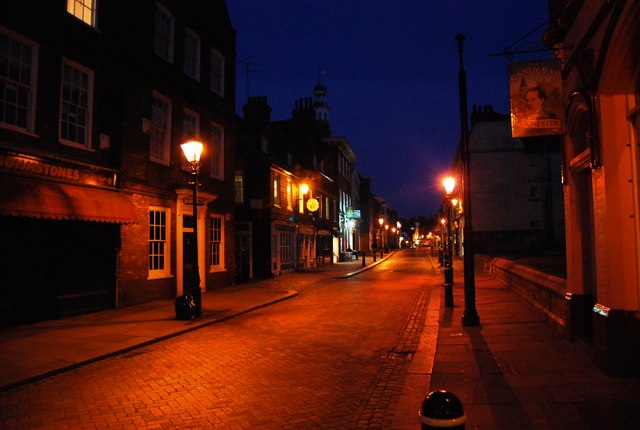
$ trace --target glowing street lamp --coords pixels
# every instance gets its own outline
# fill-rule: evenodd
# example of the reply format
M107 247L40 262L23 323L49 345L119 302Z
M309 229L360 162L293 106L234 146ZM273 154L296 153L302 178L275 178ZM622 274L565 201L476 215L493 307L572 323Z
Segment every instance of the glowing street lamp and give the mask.
M185 315L178 315L178 306L176 306L176 312L178 319L190 319L201 315L201 298L200 279L198 261L198 221L197 212L198 190L199 185L198 180L200 165L200 158L203 148L203 143L195 140L191 140L182 144L181 147L191 170L193 180L192 184L193 196L192 194L193 228L194 239L192 242L192 255L194 259L192 266L192 283L190 287L190 294L193 301L194 307L193 315L183 314Z
M451 227L452 193L455 187L455 178L448 176L443 181L443 185L445 189L446 199L449 204L446 209L447 213L446 246L445 246L446 254L444 258L444 278L445 300L445 307L454 307L453 290L452 292L453 280L452 249L451 232Z
M378 220L380 226L379 230L380 244L379 242L380 250L380 256L382 259L384 255L383 252L384 247L383 246L383 241L382 230L384 222L384 220L381 216Z

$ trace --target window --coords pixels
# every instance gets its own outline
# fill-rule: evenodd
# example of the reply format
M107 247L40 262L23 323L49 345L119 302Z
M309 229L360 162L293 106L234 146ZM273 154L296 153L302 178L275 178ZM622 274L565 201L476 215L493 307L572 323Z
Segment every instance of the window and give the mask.
M210 271L224 269L223 229L224 224L222 216L218 215L213 215L210 217L209 228L209 251Z
M267 137L266 136L262 136L261 139L261 148L262 152L267 153L269 152L269 142Z
M149 214L149 279L156 278L166 277L170 275L170 260L169 238L170 212L168 208L150 207Z
M171 132L170 122L171 112L171 101L167 98L159 94L154 92L152 99L152 113L150 143L150 160L161 164L168 165L169 161L170 138Z
M224 96L225 72L225 60L221 53L214 49L211 49L211 53L210 57L211 61L210 68L210 89L215 93L221 96Z
M211 161L211 165L210 176L217 179L224 180L224 128L218 124L212 122L212 131L210 147Z
M198 81L200 80L200 38L190 29L185 29L184 56L184 73L189 76Z
M243 204L245 202L244 189L244 177L242 172L236 172L234 177L235 187L235 203L239 204Z
M183 141L199 137L199 114L195 112L185 108L183 111ZM181 157L182 163L182 169L190 170L189 164L184 156Z
M280 177L279 173L274 175L273 186L273 202L274 206L279 206L280 204Z
M294 233L288 232L280 232L280 256L281 264L284 264L293 262Z
M293 191L292 186L292 182L290 178L287 178L287 191L286 189L287 195L286 197L287 201L287 209L289 210L293 210L292 201L293 203L293 197L292 195Z
M159 3L156 3L155 14L154 39L154 52L162 58L173 64L174 36L175 23L173 15L163 6Z
M35 128L35 100L37 79L36 75L37 71L37 45L11 32L0 26L0 125L5 128L33 133Z
M67 0L67 12L89 25L95 28L96 24L96 6L97 0Z
M90 148L90 143L92 115L93 79L93 72L77 64L73 63L68 60L64 60L63 63L61 97L60 118L59 137L62 143L85 148Z

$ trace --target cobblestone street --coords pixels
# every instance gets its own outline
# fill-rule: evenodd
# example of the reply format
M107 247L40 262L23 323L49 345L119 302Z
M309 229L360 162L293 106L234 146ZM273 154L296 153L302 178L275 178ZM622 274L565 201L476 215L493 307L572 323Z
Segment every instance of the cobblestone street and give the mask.
M424 255L404 253L402 257L390 259L372 270L348 279L327 278L306 283L299 297L211 326L0 394L0 428L222 428L226 429L271 428L300 429L390 428L397 402L402 390L405 375L419 341L430 296L429 279L435 275L428 270Z

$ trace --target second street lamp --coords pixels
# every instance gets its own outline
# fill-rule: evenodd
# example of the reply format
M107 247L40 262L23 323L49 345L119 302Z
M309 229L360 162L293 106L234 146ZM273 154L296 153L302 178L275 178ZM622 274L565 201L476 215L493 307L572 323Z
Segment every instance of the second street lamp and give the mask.
M445 300L445 307L454 307L453 290L452 291L453 281L452 248L451 231L451 225L452 193L455 186L455 178L451 177L447 177L443 181L446 197L446 202L447 206L445 210L447 211L446 234L446 240L444 260L444 278Z

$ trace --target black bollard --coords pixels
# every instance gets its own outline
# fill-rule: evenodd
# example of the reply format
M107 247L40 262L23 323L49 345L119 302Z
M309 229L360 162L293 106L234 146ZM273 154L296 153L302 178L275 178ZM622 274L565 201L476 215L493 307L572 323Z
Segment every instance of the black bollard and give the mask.
M195 318L197 313L196 308L193 297L183 294L176 299L175 303L175 307L176 319L181 320L191 320Z
M453 286L453 267L444 267L444 280L445 302L445 307L452 308L454 307L454 302L452 286Z
M363 251L362 254L362 266L364 267L366 264L366 252Z
M461 401L454 394L444 390L440 390L429 393L423 401L419 414L421 422L421 430L441 429L445 428L450 430L463 429L466 418Z

